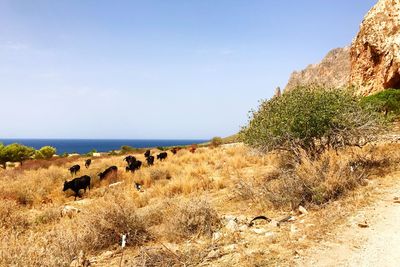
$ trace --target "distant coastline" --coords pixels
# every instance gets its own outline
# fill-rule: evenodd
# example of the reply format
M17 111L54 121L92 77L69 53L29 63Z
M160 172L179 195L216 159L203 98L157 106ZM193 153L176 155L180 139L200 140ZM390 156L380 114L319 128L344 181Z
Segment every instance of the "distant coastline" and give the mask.
M115 150L119 150L122 146L130 146L136 148L168 147L169 146L180 146L203 143L209 141L204 139L128 139L10 139L6 138L2 139L0 137L0 143L7 145L13 143L17 143L39 149L44 146L54 146L57 150L57 154L69 153L69 154L73 153L84 154L94 150L98 152L107 152Z

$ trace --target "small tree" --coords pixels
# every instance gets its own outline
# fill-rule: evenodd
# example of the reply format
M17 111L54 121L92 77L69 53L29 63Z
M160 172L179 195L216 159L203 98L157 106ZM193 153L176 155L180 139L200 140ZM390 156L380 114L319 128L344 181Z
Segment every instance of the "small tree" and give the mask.
M321 152L330 147L335 149L348 145L362 145L369 141L380 128L378 121L374 115L361 107L357 98L349 90L329 89L313 86L309 87L300 87L284 94L280 97L276 97L262 103L257 111L252 111L248 126L242 128L240 135L244 142L265 151L270 151L276 149L288 150L297 154L300 150L304 150L312 157L318 156Z
M220 137L215 137L213 138L212 138L211 142L211 146L216 147L217 147L223 144L223 139Z
M45 146L43 147L37 151L36 150L35 158L38 159L49 159L53 157L56 153L56 148L49 146Z
M15 144L11 144L4 147L0 150L0 164L4 164L7 162L19 162L22 164L23 161L28 159L32 157L35 153L35 149L34 148L25 146L20 144L14 143Z

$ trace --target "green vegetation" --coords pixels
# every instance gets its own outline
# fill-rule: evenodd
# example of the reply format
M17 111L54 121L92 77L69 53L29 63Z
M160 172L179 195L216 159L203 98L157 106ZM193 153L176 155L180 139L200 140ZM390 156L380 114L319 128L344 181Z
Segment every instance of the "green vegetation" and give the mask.
M223 144L224 142L222 138L220 137L216 137L212 138L211 142L211 146L216 147L217 147Z
M387 120L392 121L400 117L400 90L392 89L388 89L373 95L365 97L360 101L362 106L371 110L375 112L378 112L384 115Z
M135 148L127 145L123 145L125 146L121 146L120 150L122 154L123 154L135 151Z
M297 88L278 97L262 102L258 110L251 112L249 124L241 130L240 136L245 143L265 151L269 151L277 149L290 151L297 155L302 149L309 155L313 157L317 156L327 149L332 148L336 149L347 145L354 146L359 146L368 142L380 128L379 120L375 114L361 107L359 99L348 90L337 90L311 86Z
M97 153L97 150L96 149L92 149L91 151L83 155L87 157L92 157L93 155L93 153Z
M44 146L35 152L35 159L49 159L53 157L56 153L56 148L49 146Z
M0 147L0 165L5 165L6 162L18 162L22 163L23 161L28 159L35 155L35 150L34 148L25 146L20 144L15 143L6 146L2 145Z

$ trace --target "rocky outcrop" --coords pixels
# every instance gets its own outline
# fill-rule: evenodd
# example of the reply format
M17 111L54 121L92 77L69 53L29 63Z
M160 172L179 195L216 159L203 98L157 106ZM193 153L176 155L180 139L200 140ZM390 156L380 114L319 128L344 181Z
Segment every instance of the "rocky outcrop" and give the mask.
M285 90L290 90L297 87L311 84L322 85L334 88L344 87L349 85L350 77L350 47L343 48L337 48L330 51L322 61L318 64L314 64L310 65L305 69L301 71L296 71L291 74L290 78Z
M400 0L380 0L368 13L365 17L360 27L360 31L354 40L351 47L351 84L355 86L360 94L365 95L381 91L388 88L400 88Z

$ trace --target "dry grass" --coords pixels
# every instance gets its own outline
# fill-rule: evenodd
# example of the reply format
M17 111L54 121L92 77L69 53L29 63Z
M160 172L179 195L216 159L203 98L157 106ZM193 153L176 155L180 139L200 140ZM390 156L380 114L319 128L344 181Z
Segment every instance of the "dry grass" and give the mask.
M84 169L82 158L54 161L58 164L38 166L32 162L19 169L11 170L0 170L0 266L68 266L81 250L90 255L96 255L105 250L112 250L119 246L122 234L128 234L128 245L135 253L129 260L145 266L194 266L201 263L206 254L210 251L210 241L212 234L220 229L222 215L234 211L238 213L245 211L255 215L261 210L290 210L290 206L301 204L319 205L356 191L365 180L384 175L395 168L400 161L400 144L388 144L355 149L348 148L341 151L328 151L317 160L312 160L304 156L301 164L294 163L287 154L275 153L264 155L241 145L223 146L216 148L198 148L194 154L182 149L175 155L170 154L165 162L156 161L154 166L144 167L133 174L125 172L123 156L112 156L94 159L89 169ZM93 188L83 196L83 201L73 201L72 192L62 192L63 181L72 179L67 167L77 163L82 165L80 175L91 175ZM118 167L118 175L99 181L97 174L113 164ZM82 211L71 218L60 216L60 208L65 205L73 205ZM166 241L173 242L182 249L172 251L159 244ZM204 243L186 247L186 242L203 239ZM135 181L144 187L141 193L133 186ZM107 185L118 181L124 182L114 188ZM140 160L145 161L143 154L133 154ZM282 238L280 242L285 243L289 238Z
M373 176L383 176L391 171L397 164L400 159L400 153L395 152L399 145L383 146L374 146L370 145L362 149L356 148L349 148L339 151L329 150L322 154L320 158L316 159L311 159L304 153L301 158L301 162L297 163L293 162L284 166L281 165L279 169L275 168L261 176L257 176L250 179L241 179L238 181L237 194L241 199L250 199L256 202L262 202L266 205L271 205L276 208L289 207L295 208L299 205L305 205L309 204L320 205L330 201L334 200L361 185L365 184L367 179Z
M221 225L220 219L217 213L208 202L202 199L192 199L191 201L183 200L170 208L170 215L167 220L166 227L166 237L172 241L180 240L184 240L194 236L206 236L211 237L213 233L218 230Z

